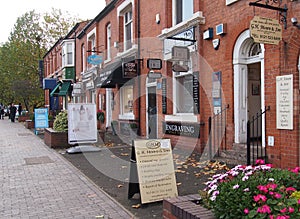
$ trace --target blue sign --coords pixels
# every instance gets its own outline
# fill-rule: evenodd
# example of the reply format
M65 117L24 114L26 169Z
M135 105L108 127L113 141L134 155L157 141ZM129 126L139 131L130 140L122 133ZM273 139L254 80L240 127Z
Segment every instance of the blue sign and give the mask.
M94 54L92 55L91 55L87 58L87 62L90 64L94 65L98 65L102 63L102 56L101 56Z
M35 123L35 132L37 135L37 131L36 129L39 128L47 128L49 127L48 120L48 109L46 108L38 108L34 110Z

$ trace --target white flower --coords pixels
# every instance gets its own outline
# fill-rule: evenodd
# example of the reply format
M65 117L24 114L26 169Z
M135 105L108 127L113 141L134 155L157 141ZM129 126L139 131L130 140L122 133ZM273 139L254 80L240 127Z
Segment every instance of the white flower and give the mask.
M249 188L246 188L242 191L247 192L251 191L250 190Z
M276 179L272 178L267 179L272 182L275 181L275 180Z
M243 177L242 180L243 181L245 181L249 179L249 175L248 177L247 175Z
M237 184L233 186L233 189L238 189L239 187L239 185Z

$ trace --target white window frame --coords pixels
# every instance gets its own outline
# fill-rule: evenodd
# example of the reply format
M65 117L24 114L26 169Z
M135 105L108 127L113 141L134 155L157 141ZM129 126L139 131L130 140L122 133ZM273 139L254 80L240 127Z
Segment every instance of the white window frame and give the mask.
M124 22L123 26L124 30L124 51L131 49L133 45L133 23L132 10L132 6L125 11L123 16L124 18ZM127 35L127 28L130 28L130 36Z
M86 56L86 51L84 43L81 47L82 53L82 71L84 72L86 69L86 61L87 63Z
M107 37L106 39L107 47L106 56L106 60L109 61L111 60L111 24L108 24L106 28Z
M90 42L91 42L91 49L92 51L96 50L96 28L95 28L87 34L87 41ZM92 52L92 54L95 54L95 52Z
M75 52L74 53L75 48L75 44L74 41L65 41L62 45L62 67L73 67L75 62L74 60L74 56ZM69 64L69 57L71 62Z
M175 26L180 23L184 22L188 20L193 17L194 11L193 13L194 9L194 6L191 11L190 13L189 11L190 16L186 17L184 17L184 13L182 12L182 20L180 21L178 21L177 10L178 5L177 2L178 0L172 0L172 18L173 26ZM182 1L182 6L181 11L185 11L184 10L184 8L188 5L186 5L188 1L192 1L192 6L193 4L193 0L179 0L181 1Z

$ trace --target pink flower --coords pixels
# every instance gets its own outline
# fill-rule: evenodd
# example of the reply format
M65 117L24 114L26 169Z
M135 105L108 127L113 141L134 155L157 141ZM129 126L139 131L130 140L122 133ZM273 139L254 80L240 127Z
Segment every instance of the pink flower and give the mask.
M284 208L279 211L282 213L284 213L288 211L286 210L288 209Z
M288 213L293 213L294 212L294 208L290 207L289 207L288 211L290 212Z
M276 199L279 199L283 196L281 194L277 193L275 193L274 196Z
M257 201L262 200L264 203L267 199L265 195L257 194L259 195L257 195L253 197L255 202L259 202Z
M256 161L256 165L260 165L265 164L264 160L260 159L257 159Z
M249 209L247 208L245 208L244 211L245 214L249 214Z
M267 193L268 192L268 188L267 187L262 185L258 185L257 188L262 192Z
M288 187L287 189L286 187L286 192L292 192L296 191L296 189L292 187Z
M269 206L267 205L263 205L263 206L258 208L257 211L259 213L264 213L262 214L266 213L270 214L271 212L271 210Z

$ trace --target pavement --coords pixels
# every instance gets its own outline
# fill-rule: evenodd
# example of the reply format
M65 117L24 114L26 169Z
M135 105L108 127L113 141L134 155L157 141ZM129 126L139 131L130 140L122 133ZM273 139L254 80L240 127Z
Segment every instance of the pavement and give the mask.
M0 196L0 218L20 218L24 219L31 218L62 218L66 219L71 218L109 218L113 219L120 218L134 218L134 215L130 212L87 177L56 151L48 147L41 138L37 136L30 130L25 128L23 124L17 122L13 123L5 117L5 119L0 121L0 178L1 189Z

